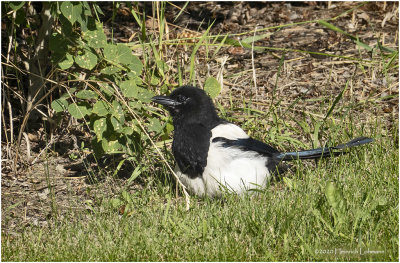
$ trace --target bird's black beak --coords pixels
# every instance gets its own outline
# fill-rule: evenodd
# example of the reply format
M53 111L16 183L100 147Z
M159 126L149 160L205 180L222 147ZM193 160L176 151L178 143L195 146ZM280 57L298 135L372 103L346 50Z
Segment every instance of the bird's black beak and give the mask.
M169 108L173 108L177 106L181 105L181 103L170 98L171 97L165 96L156 96L151 99L154 102L162 105Z

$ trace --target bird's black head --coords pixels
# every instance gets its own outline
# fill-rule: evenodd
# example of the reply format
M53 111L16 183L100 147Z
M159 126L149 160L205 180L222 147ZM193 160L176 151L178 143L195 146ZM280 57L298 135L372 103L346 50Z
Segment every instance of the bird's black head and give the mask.
M211 126L216 124L219 120L219 118L217 114L212 101L210 97L201 89L195 87L189 86L181 86L173 91L169 96L156 96L152 98L152 101L162 105L166 107L169 111L173 118L174 124L175 125L182 122L200 122L207 126Z

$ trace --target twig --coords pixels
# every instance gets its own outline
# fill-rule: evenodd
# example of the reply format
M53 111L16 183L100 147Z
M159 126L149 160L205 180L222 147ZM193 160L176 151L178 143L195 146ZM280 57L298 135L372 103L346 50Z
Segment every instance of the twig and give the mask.
M36 163L38 159L42 154L53 142L53 138L51 137L50 136L50 140L49 142L41 151L38 155L30 164L32 165Z
M23 132L24 137L26 141L27 149L27 158L28 162L30 161L31 157L31 150L29 138L26 132Z
M12 43L12 41L14 29L16 16L16 11L13 11L12 20L11 28L11 32L9 38L9 42L7 56L7 64L9 61L10 54Z
M12 109L10 101L7 101L7 103L9 110L10 126L10 142L12 143L14 141L13 134L13 122Z

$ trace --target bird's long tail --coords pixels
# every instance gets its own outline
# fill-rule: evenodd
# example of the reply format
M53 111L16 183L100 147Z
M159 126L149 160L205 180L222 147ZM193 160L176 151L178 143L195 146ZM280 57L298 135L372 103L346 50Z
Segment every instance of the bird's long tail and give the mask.
M344 144L340 144L336 146L332 147L316 148L316 149L294 152L280 153L275 156L278 160L283 161L293 160L300 159L316 159L329 157L343 154L348 153L347 149L351 147L357 146L369 143L373 141L373 139L365 137L359 137L348 142Z

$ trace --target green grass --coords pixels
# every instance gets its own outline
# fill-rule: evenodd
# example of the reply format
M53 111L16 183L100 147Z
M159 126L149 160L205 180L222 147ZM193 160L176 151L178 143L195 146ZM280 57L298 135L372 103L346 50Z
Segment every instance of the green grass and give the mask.
M330 260L349 261L398 261L398 255L398 147L397 138L381 137L377 134L376 141L372 144L354 149L350 154L317 163L295 163L298 172L291 173L284 181L274 183L263 192L253 196L240 197L228 194L222 199L216 200L192 198L191 209L186 212L183 199L174 198L174 188L168 185L150 187L131 193L129 203L130 211L121 217L118 210L113 208L111 199L104 199L90 212L73 212L61 219L51 221L48 228L27 227L20 236L2 235L2 260L7 261L289 261ZM333 182L334 194L326 192L327 182ZM378 254L364 254L368 249ZM168 191L160 191L160 186Z

